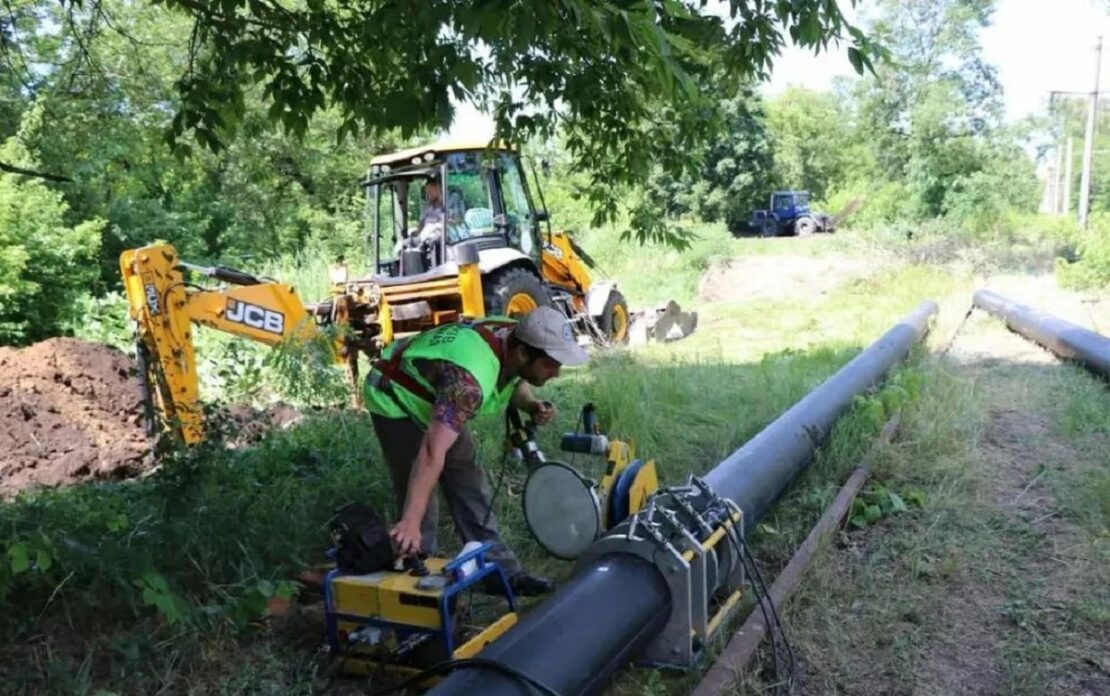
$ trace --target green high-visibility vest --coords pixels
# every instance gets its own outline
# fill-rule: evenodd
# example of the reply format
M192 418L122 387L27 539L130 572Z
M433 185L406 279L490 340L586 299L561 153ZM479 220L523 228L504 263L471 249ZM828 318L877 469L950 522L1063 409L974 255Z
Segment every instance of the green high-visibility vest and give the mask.
M466 370L475 378L482 392L482 400L477 415L499 412L507 406L519 380L515 377L499 391L497 385L501 365L493 349L476 329L467 324L452 323L415 335L402 350L399 368L430 393L435 394L435 387L426 380L413 365L416 360L441 360L450 362ZM433 403L389 379L385 388L381 388L382 376L377 369L372 369L364 387L364 402L371 413L390 418L411 418L425 427L430 423ZM389 361L399 344L395 342L382 351L381 360ZM506 319L498 319L496 323L504 323Z

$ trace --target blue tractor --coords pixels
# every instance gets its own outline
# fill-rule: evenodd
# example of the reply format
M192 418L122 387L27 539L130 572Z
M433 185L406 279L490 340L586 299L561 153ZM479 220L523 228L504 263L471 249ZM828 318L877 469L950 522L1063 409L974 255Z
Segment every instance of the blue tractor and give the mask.
M769 210L754 210L749 225L750 230L764 237L771 237L787 235L806 236L819 232L835 232L835 221L828 214L811 212L809 206L809 193L805 191L787 191L773 191Z

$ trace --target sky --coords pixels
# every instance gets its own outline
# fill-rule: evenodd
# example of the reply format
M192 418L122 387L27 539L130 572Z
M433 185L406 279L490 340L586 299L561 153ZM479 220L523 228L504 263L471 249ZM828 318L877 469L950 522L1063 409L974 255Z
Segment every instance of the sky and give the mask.
M1007 119L1013 121L1046 109L1049 90L1090 92L1094 83L1095 57L1094 47L1099 35L1104 37L1102 60L1101 91L1110 93L1110 17L1105 0L999 0L992 24L982 32L981 39L986 59L997 67L1004 92ZM765 94L773 96L793 84L817 90L829 89L835 77L855 75L847 59L845 46L815 57L810 51L789 47L777 60L770 81L762 87ZM484 138L493 135L492 121L468 104L457 105L456 119L449 134ZM859 7L848 16L856 18L867 13L868 0L861 0ZM842 8L850 3L841 1Z

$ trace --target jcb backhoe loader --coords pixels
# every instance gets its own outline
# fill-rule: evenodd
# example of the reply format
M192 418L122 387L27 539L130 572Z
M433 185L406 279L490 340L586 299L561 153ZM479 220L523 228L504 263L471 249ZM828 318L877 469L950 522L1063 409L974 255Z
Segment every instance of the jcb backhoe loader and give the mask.
M337 362L346 363L351 379L357 379L359 353L374 357L391 341L448 322L491 315L519 316L541 305L553 305L563 312L581 340L603 346L628 341L631 316L626 301L612 282L591 279L585 254L565 232L552 231L546 210L534 205L518 152L510 146L494 143L440 143L373 158L364 183L370 222L366 239L372 274L351 279L344 268L336 275L329 299L306 306L293 287L222 266L202 267L181 261L173 247L161 244L123 252L120 263L131 314L136 323L137 354L151 409L188 445L204 439L191 325L199 324L272 345L287 341L323 340L329 343ZM186 282L185 272L199 273L225 284L214 290Z

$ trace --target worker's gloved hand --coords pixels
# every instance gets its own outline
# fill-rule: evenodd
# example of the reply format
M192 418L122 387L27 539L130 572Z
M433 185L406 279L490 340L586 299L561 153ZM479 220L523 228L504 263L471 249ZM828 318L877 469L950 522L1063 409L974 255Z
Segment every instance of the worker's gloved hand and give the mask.
M421 549L422 537L419 522L412 523L402 519L391 528L389 534L399 554L415 554Z
M553 403L546 401L536 401L530 410L530 414L533 421L540 425L545 425L554 421L557 415L557 409Z

